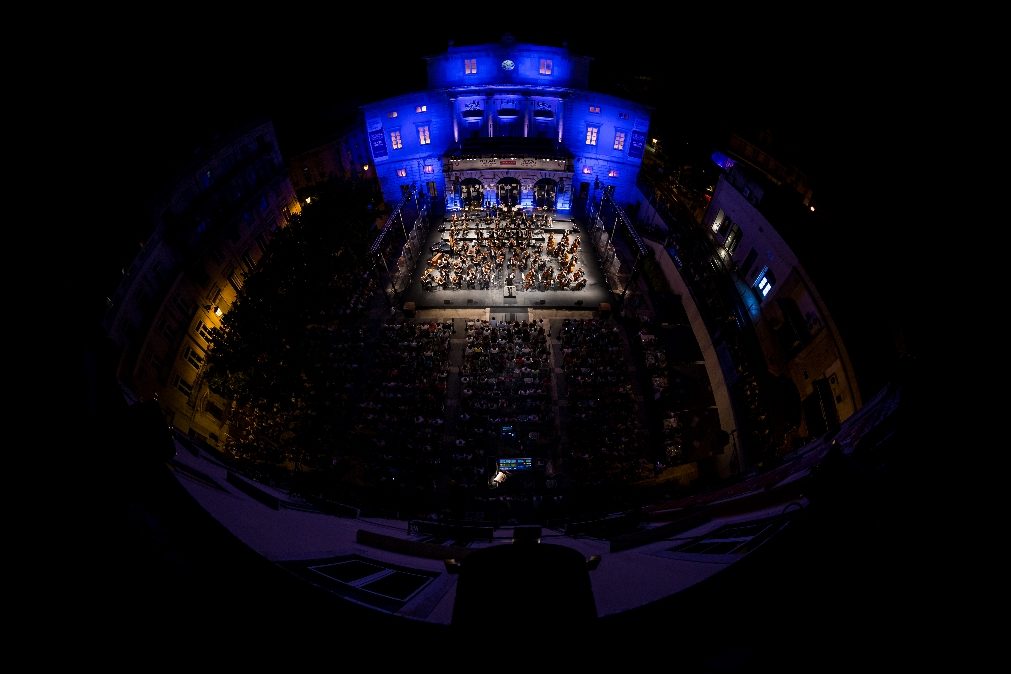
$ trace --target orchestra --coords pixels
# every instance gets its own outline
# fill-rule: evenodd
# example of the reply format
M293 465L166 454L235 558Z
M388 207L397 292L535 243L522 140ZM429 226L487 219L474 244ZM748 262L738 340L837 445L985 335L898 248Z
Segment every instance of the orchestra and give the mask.
M586 276L577 256L581 243L578 227L574 225L559 236L552 230L553 220L550 214L536 212L480 210L454 215L439 229L449 233L432 247L433 254L421 276L422 287L427 291L462 289L488 289L502 285L513 286L519 278L517 288L527 292L553 290L582 290L587 284Z

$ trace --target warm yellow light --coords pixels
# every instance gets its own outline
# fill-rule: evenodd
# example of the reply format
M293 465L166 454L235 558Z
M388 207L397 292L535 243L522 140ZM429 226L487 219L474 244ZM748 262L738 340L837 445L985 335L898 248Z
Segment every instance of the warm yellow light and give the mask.
M810 209L811 212L814 212L815 211L815 207L813 206L811 206Z
M305 201L306 201L306 204L311 204L311 197L307 197Z
M658 139L654 138L652 140L653 144L657 144L658 143Z
M363 164L363 171L368 171L369 167L369 164L365 163L367 164Z

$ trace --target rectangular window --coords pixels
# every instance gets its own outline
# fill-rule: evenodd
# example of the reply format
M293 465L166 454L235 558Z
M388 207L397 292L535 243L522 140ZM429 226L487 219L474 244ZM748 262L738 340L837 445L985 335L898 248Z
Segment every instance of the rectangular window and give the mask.
M243 282L241 273L236 271L234 265L229 265L225 272L225 276L236 292L241 291Z
M430 128L428 125L418 126L418 131L419 143L422 145L430 144Z
M745 276L749 273L757 258L757 251L751 247L740 268L740 275Z
M600 106L598 105L590 105L589 108L589 112L592 113L599 114L600 112Z
M613 149L618 150L623 150L625 142L626 135L624 131L616 131L614 139Z
M763 297L767 297L774 286L775 282L775 278L772 272L765 266L756 278L756 281L753 286L757 288L761 293Z
M209 302L213 304L217 303L221 296L221 287L214 285L208 292L206 296Z
M729 254L733 254L740 243L742 238L742 232L740 226L735 223L732 223L726 238L724 245Z
M477 73L477 63L476 59L465 59L465 74L470 75Z
M582 170L583 175L584 174L591 174L592 170L590 166L584 166Z
M264 254L267 250L269 241L265 234L260 234L255 237L255 242Z
M398 111L391 111L389 112L388 113L388 117L391 118L397 118L398 116Z
M402 141L401 134L400 130L390 131L391 145L393 149L402 149Z
M256 263L248 252L242 254L241 259L242 263L246 266L247 270L251 271L255 269Z
M151 351L148 356L148 360L151 367L157 371L161 370L164 364L162 358L157 354Z
M629 113L625 112L619 112L619 119L626 120L628 120L630 117Z
M176 335L175 333L177 324L173 321L171 321L167 318L163 318L160 323L159 330L165 339L171 340L175 339Z
M212 340L212 334L211 329L207 326L201 321L198 321L195 328L196 333L201 337L209 344Z
M189 346L186 346L183 355L184 359L193 367L198 370L199 370L202 365L204 360L203 357Z
M173 382L174 387L188 397L192 394L192 384L184 379L180 375L175 375Z
M542 75L552 75L553 65L552 60L548 59L540 59L540 64L539 73Z
M720 209L711 225L712 232L718 234L723 224L725 218L724 211Z
M176 295L173 299L174 305L176 310L182 319L186 320L192 317L193 310L193 306L189 299L181 295Z
M205 411L210 415L216 419L219 423L223 421L224 417L224 410L219 405L212 401L208 401L205 406Z
M619 175L618 170L616 169L610 169L608 172L608 176L611 177L618 177Z
M407 173L405 168L398 168L396 172L397 176L400 177L406 177Z
M425 165L424 168L424 173L429 174L435 173L434 172L434 166L432 165Z
M427 105L420 105L416 106L416 113L420 113L427 112Z
M599 127L595 126L587 125L586 130L586 137L585 144L595 146L597 143L597 138Z

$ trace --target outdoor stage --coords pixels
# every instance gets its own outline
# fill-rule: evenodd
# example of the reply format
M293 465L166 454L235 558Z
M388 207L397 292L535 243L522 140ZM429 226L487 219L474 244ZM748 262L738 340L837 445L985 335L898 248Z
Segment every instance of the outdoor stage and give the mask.
M412 302L418 310L437 308L487 308L508 310L514 308L597 309L599 304L612 302L610 290L604 281L596 259L593 243L584 228L567 214L556 213L549 227L542 228L543 233L534 238L534 243L543 245L550 233L556 241L566 233L581 236L582 244L579 254L579 264L585 274L586 286L579 290L563 289L523 290L522 274L516 272L516 288L510 292L505 283L508 271L501 266L494 266L489 289L463 287L458 289L439 286L429 289L424 288L421 278L441 244L448 246L450 220L444 220L432 229L411 279L411 284L403 296L404 302ZM472 242L477 241L476 230L471 228L465 241Z

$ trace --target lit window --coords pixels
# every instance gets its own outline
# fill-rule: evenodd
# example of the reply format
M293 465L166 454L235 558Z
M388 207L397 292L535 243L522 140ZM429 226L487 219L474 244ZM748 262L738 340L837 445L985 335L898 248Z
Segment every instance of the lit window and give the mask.
M184 351L183 357L191 366L198 370L199 370L202 365L204 360L202 356L191 348L192 347L187 346Z
M429 174L435 173L434 172L434 166L432 165L425 165L424 168L424 173Z
M757 276L753 287L756 287L761 293L763 297L767 297L774 286L775 282L775 276L768 268L768 266L764 266Z
M724 246L726 248L727 252L733 254L742 239L742 231L739 225L731 221L729 217L724 224L725 226L729 224L729 229L726 235Z
M173 382L174 387L178 389L182 393L188 397L192 394L192 384L184 379L178 375L175 375Z
M403 145L402 144L401 132L398 130L394 131L391 131L390 135L391 139L391 145L393 149L401 149Z
M626 120L628 120L630 116L629 113L625 112L619 112L619 119Z
M608 172L608 176L611 177L618 177L619 174L617 169L610 169Z
M623 150L624 147L626 134L622 131L616 131L614 141L613 149L618 150Z
M406 168L398 168L396 172L397 176L400 177L406 177L407 173Z
M592 169L588 166L584 166L582 170L583 175L584 174L590 174L592 173Z
M390 118L394 118L398 117L398 112L396 111L392 111L388 112L388 117Z
M539 73L542 75L551 75L552 73L553 65L552 60L548 59L540 59L540 64Z
M599 128L600 127L588 125L586 129L586 139L585 143L588 145L597 145L597 136Z
M430 133L428 125L418 126L418 131L419 143L422 145L430 144Z
M428 112L427 111L427 105L420 105L416 106L416 113Z
M724 222L725 216L723 209L720 209L717 214L711 226L711 231L718 234Z
M598 105L590 105L589 108L589 112L592 113L600 113L600 106Z
M212 336L211 329L209 328L201 321L196 324L195 330L206 342L210 343L212 340Z
M465 74L469 75L477 73L477 63L476 59L465 59Z

